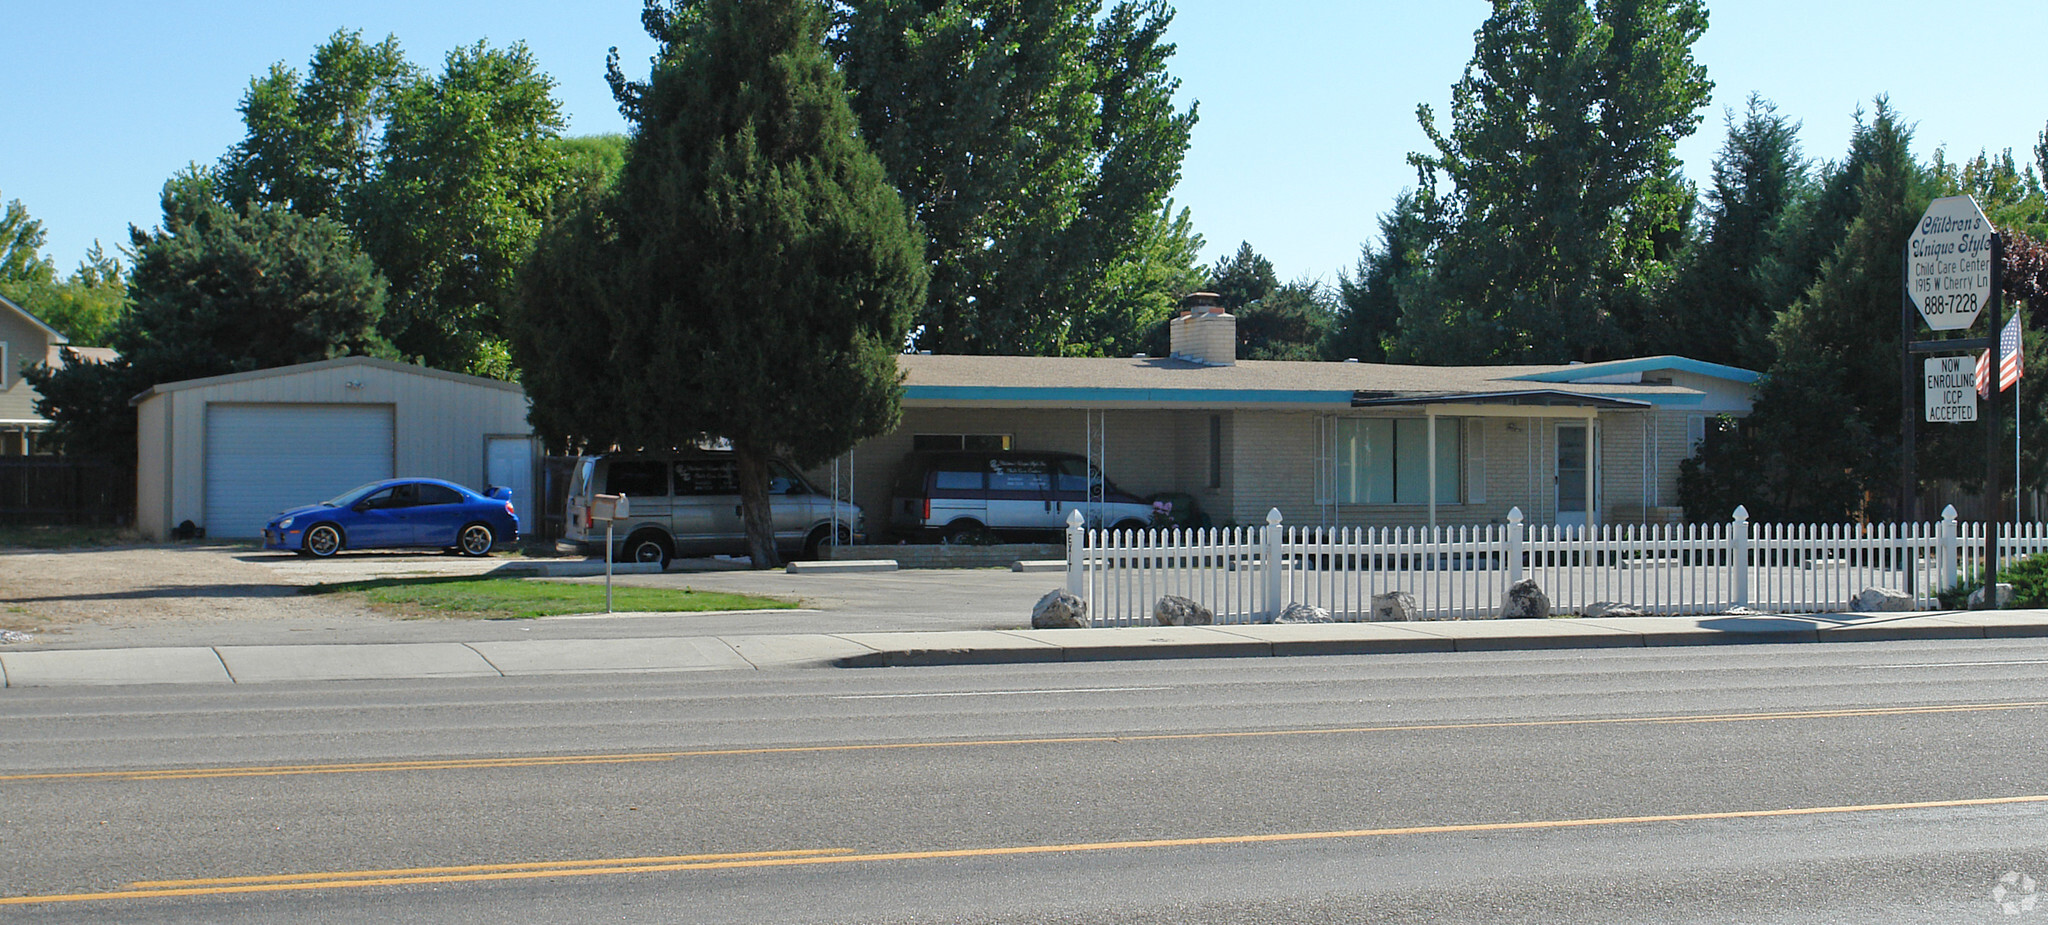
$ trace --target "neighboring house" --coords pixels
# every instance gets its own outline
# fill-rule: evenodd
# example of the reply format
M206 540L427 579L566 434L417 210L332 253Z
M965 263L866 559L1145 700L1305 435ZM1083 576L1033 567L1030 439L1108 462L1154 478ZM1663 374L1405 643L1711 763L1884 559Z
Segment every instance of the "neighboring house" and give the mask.
M534 502L536 445L527 422L528 400L518 384L366 357L343 358L156 385L130 400L138 408L137 527L145 536L161 540L187 520L213 538L256 537L269 516L290 507L317 503L368 481L395 477L434 477L482 490L489 485L510 487L523 532L540 521Z
M57 368L65 364L67 350L82 360L101 361L113 359L115 354L110 348L71 347L66 337L11 300L0 296L0 455L20 455L36 452L36 435L50 426L51 422L36 412L35 405L40 396L22 375L23 370L45 362Z
M1117 486L1141 495L1170 492L1189 494L1214 524L1259 524L1276 507L1290 524L1357 526L1500 523L1517 507L1531 523L1634 523L1677 521L1677 470L1716 415L1749 413L1757 372L1671 356L1554 366L1434 367L1340 362L1236 361L1235 318L1214 306L1173 320L1171 358L1084 358L902 355L905 391L901 424L892 434L863 442L839 469L876 531L887 524L894 476L907 454L920 450L1007 448L1085 453ZM832 478L829 464L814 474L823 485Z

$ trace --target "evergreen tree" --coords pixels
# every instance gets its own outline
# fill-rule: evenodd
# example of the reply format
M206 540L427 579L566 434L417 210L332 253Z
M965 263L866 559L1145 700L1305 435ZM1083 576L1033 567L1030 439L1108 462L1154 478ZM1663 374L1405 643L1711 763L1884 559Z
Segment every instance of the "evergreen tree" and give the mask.
M1236 310L1237 358L1252 360L1323 360L1325 344L1337 327L1338 309L1336 297L1329 288L1313 280L1301 279L1278 286L1260 298Z
M1426 362L1554 362L1599 359L1634 352L1641 325L1639 288L1662 273L1657 265L1681 233L1692 196L1677 178L1674 145L1694 130L1712 86L1690 52L1708 22L1701 0L1637 0L1589 4L1583 0L1494 0L1492 14L1477 33L1475 56L1454 91L1448 131L1440 128L1426 104L1417 113L1435 152L1411 156L1426 179L1421 195L1444 210L1446 234L1429 267L1429 284L1407 287L1398 355ZM1450 183L1446 196L1436 199L1437 176Z
M1175 47L1163 39L1173 13L1163 0L1118 2L1102 15L1100 0L838 0L832 47L843 67L864 134L925 230L932 275L927 300L917 316L920 347L943 353L1107 352L1112 344L1076 341L1082 331L1118 344L1143 335L1143 329L1107 329L1106 322L1128 318L1130 274L1113 278L1113 267L1135 265L1147 249L1145 232L1177 181L1196 112L1176 112L1172 97L1179 84L1165 69ZM1169 265L1137 275L1164 285L1188 267ZM1160 289L1147 299L1173 299L1182 293Z
M1207 291L1216 293L1225 309L1234 314L1241 312L1247 305L1265 298L1279 288L1279 281L1273 265L1268 259L1258 254L1248 242L1241 242L1240 248L1232 255L1218 262L1211 272L1207 284Z
M1393 210L1380 216L1380 244L1363 246L1354 275L1339 273L1338 294L1341 308L1338 326L1324 352L1331 359L1355 358L1365 362L1382 362L1388 358L1387 344L1397 335L1402 315L1399 287L1406 284L1417 269L1425 265L1440 233L1423 197L1411 190L1398 195Z
M1859 126L1848 161L1829 180L1853 173L1855 211L1807 291L1775 320L1769 335L1777 357L1765 371L1751 415L1730 435L1710 442L1681 472L1681 495L1689 516L1719 518L1728 497L1739 494L1758 520L1833 521L1859 514L1886 516L1894 494L1900 445L1899 326L1902 245L1931 198L1930 180L1910 154L1911 133L1881 97L1871 123Z
M1773 254L1774 234L1787 211L1812 192L1806 165L1800 156L1797 140L1799 124L1777 113L1774 105L1752 94L1741 122L1728 113L1728 137L1713 165L1705 219L1699 235L1680 257L1673 282L1658 296L1647 344L1650 352L1677 354L1700 360L1748 368L1763 368L1771 360L1767 338L1772 319L1787 305L1768 302L1761 271Z
M613 66L614 87L636 127L616 194L610 201L618 233L618 269L603 305L612 338L610 359L633 386L618 394L619 443L631 446L684 446L706 435L728 438L735 449L748 547L757 568L778 563L767 492L769 456L782 453L803 467L819 463L895 426L901 389L894 359L925 288L923 244L876 157L863 145L840 75L824 49L824 11L812 0L687 0L667 6L649 0L644 22L663 46L646 83L627 82Z

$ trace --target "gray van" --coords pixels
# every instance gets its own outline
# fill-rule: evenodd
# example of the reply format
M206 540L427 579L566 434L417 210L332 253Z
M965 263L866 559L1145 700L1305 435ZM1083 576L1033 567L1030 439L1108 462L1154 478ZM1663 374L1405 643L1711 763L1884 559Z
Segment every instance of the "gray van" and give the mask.
M728 451L701 451L681 454L616 454L582 457L572 471L567 500L564 541L590 555L601 555L606 525L591 518L592 498L598 494L622 494L628 498L630 516L613 526L615 560L668 563L676 555L747 554L733 454ZM833 542L835 522L839 544L860 543L865 533L861 509L849 501L836 501L810 484L787 462L773 458L769 463L771 508L777 547L784 554L816 558L821 547Z
M898 535L951 542L971 542L990 533L999 538L1050 539L1060 535L1071 512L1080 511L1091 527L1127 530L1148 527L1155 513L1151 502L1118 489L1082 456L1066 453L1030 451L945 451L913 454L905 460L894 484L889 524Z

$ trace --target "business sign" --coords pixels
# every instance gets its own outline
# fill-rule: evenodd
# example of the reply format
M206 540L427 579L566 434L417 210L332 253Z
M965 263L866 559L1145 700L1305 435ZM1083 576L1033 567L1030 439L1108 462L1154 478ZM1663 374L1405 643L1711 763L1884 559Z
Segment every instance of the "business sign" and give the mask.
M1955 196L1936 199L1930 204L1908 239L1906 285L1908 294L1931 330L1941 331L1970 329L1990 298L1992 273L1992 238L1995 230L1971 196Z
M1924 361L1925 413L1927 422L1952 423L1975 422L1978 418L1978 395L1975 385L1976 368L1974 360L1968 356L1932 357Z

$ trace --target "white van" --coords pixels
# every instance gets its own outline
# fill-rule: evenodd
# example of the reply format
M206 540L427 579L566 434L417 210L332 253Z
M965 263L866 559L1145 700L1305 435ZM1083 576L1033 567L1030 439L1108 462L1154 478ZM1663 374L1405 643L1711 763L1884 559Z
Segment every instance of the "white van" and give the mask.
M629 517L613 525L615 560L669 563L676 555L747 554L733 453L717 451L699 451L682 454L615 454L582 457L572 471L567 500L564 541L589 555L600 555L607 527L590 516L592 500L596 494L624 494L629 500ZM834 500L811 485L785 460L771 459L769 491L777 547L785 554L816 558L821 547L833 542L835 522L840 545L861 542L865 535L862 511L851 502Z

